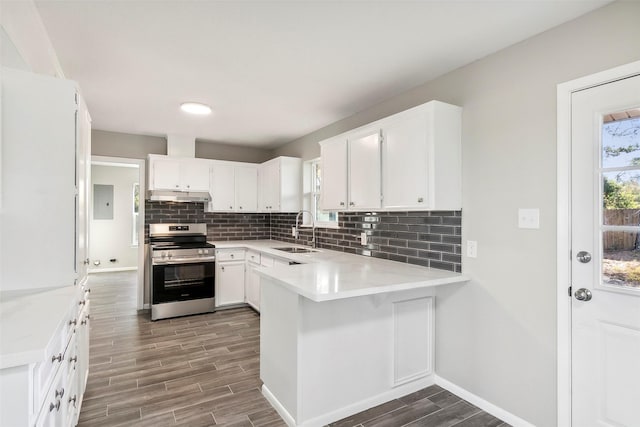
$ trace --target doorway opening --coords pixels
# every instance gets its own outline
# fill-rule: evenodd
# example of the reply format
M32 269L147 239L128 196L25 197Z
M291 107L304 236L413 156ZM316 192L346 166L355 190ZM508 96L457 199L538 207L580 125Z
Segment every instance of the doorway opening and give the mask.
M145 160L113 157L91 156L90 218L89 225L89 253L90 261L88 274L115 272L135 271L137 293L136 306L139 310L144 308L144 267L145 263L144 242L144 205L145 183Z

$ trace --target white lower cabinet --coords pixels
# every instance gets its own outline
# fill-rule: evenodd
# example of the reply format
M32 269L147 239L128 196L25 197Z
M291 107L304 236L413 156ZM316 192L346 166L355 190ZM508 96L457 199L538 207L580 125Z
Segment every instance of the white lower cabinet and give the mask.
M245 303L245 253L244 249L224 249L222 250L216 250L216 266L215 289L215 301L216 307L221 307Z
M255 270L256 268L260 267L261 260L262 256L260 252L249 250L248 249L246 258L247 262L246 266L245 281L245 302L258 312L260 311L260 277Z
M81 288L56 291L66 296L62 299L58 293L47 299L47 294L24 298L24 304L38 311L38 304L60 305L59 309L49 309L59 314L43 319L43 329L48 327L47 322L58 325L42 351L46 355L45 359L24 364L16 363L12 366L0 370L0 426L72 427L77 425L82 399L86 385L89 362L89 308L88 292ZM30 297L39 301L27 301ZM33 331L34 336L38 335L37 331ZM25 314L30 316L38 314Z

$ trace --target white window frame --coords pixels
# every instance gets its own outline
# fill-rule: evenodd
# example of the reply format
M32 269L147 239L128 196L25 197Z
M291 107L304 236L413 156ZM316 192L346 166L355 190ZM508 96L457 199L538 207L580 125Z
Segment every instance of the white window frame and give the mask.
M314 213L315 227L339 229L339 215L336 211L336 218L332 221L318 221L316 213L320 210L318 205L320 198L320 193L314 190L317 190L313 184L315 176L315 167L320 164L321 158L316 158L303 162L303 209L307 210ZM311 222L308 215L303 215L303 227L311 227Z
M135 200L136 188L138 188L139 200L139 204L142 202L139 191L140 191L140 187L139 183L134 183L132 187L132 191L131 195L132 199L132 218L131 241L131 247L139 247L139 236L137 224L139 219L140 211L140 207L138 208L138 212L136 212L135 207Z

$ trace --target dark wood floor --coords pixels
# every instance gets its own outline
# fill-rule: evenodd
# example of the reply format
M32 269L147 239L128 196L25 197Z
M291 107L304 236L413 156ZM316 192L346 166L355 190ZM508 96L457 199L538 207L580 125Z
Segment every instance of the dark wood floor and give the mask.
M259 374L259 316L249 308L150 322L148 314L138 314L136 310L135 272L103 273L90 276L92 314L89 381L80 416L79 427L116 426L187 426L192 427L217 425L234 426L285 426L283 421L261 394ZM461 427L506 426L506 424L438 386L433 386L402 398L391 401L332 424L332 426L419 426L436 427L452 426Z

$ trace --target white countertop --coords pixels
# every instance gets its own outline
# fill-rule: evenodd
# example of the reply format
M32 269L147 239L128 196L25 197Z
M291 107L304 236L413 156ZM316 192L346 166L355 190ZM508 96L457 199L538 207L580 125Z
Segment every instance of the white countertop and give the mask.
M41 290L30 290L25 292L13 291L0 293L0 369L40 362L47 357L45 351L55 332L69 311L74 305L78 289L74 285L60 288Z
M462 274L408 264L317 248L315 253L293 254L274 249L274 247L284 247L301 246L280 241L268 240L256 241L213 241L217 249L234 248L247 248L280 258L293 260L303 264L288 266L264 267L255 269L259 274L274 280L290 290L317 302L431 287L466 282L470 278Z

